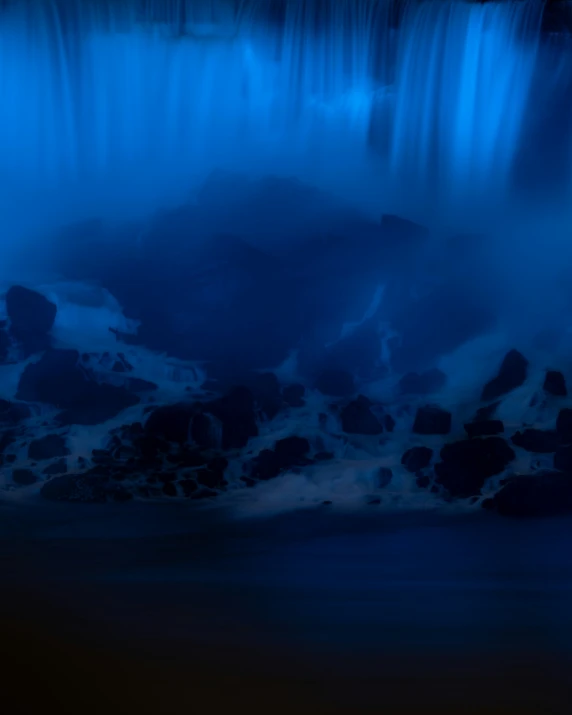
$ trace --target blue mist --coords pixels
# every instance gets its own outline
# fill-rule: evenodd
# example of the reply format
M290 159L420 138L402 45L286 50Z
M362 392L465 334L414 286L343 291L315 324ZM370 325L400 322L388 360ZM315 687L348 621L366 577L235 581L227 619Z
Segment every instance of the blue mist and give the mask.
M482 4L433 0L405 4L379 0L278 3L213 1L209 3L186 2L68 3L23 1L7 6L0 15L0 86L4 100L0 112L1 179L14 196L4 196L7 205L37 193L51 209L67 210L88 201L160 203L218 167L291 174L369 196L381 202L403 190L458 196L507 188L522 144L537 67L540 5L535 2L494 2Z

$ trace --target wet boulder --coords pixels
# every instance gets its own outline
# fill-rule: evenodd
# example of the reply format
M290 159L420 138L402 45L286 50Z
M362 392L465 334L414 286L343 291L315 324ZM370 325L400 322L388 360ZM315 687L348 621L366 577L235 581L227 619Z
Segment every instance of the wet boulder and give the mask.
M222 397L204 405L204 412L212 415L222 422L222 449L239 449L245 447L250 438L258 436L259 430L256 422L255 399L251 391L246 387L236 387Z
M408 450L402 455L401 463L408 472L415 473L429 466L433 456L433 450L424 446L418 446Z
M371 410L371 402L365 396L361 395L342 409L341 415L342 429L346 434L373 435L378 435L383 433L383 427L381 423Z
M567 391L566 382L564 376L561 372L551 370L546 372L546 374L543 386L544 391L549 394L558 397L563 397L567 396Z
M451 496L463 498L478 495L487 479L503 472L515 457L515 453L505 440L499 437L463 440L445 445L441 450L440 455L441 461L435 465L436 482L445 488Z
M513 349L507 353L503 360L496 376L485 385L482 392L481 399L485 401L493 400L506 394L523 385L526 380L528 372L528 360L518 351Z
M520 475L509 479L494 497L483 503L483 507L494 511L504 516L526 518L559 516L572 514L572 476L556 472L545 472L529 475Z
M6 308L10 323L10 331L14 338L23 345L27 353L37 352L46 349L50 343L49 334L53 326L57 312L57 306L38 292L22 286L17 285L11 287L6 293Z

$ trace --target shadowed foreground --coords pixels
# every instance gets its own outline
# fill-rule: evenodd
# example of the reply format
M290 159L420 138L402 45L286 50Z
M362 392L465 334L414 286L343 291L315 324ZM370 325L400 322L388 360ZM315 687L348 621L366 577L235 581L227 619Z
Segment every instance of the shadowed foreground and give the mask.
M1 606L4 696L13 712L32 712L39 707L64 713L119 712L179 713L205 707L214 712L241 709L251 712L351 712L356 710L398 712L567 712L570 700L572 625L569 603L572 568L571 532L569 522L499 522L495 520L377 519L300 515L264 522L200 527L195 534L109 538L95 537L97 518L84 511L85 523L92 519L91 537L70 539L74 524L61 525L59 538L48 538L45 528L0 541L3 567Z

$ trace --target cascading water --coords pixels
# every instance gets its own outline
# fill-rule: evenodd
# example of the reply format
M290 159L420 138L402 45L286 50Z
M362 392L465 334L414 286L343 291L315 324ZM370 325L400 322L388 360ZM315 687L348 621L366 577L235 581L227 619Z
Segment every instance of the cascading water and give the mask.
M304 0L272 3L232 0L149 2L130 0L122 4L35 2L10 3L0 14L0 134L1 180L15 190L63 193L66 199L93 194L120 202L122 198L162 200L217 166L299 174L304 178L339 177L382 198L390 187L431 187L448 195L470 193L477 187L498 188L506 183L519 150L535 63L540 12L537 3L513 1L480 4L434 0L402 4L393 0Z
M464 2L428 2L410 8L403 22L395 81L395 102L390 150L391 166L396 175L404 172L427 185L433 179L452 197L468 187L473 191L486 187L505 188L520 144L534 71L541 8L538 4L523 2L473 4Z

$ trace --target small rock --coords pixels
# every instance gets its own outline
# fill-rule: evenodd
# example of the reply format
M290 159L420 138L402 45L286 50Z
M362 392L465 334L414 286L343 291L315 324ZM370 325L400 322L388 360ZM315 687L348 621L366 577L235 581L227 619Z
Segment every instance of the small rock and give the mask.
M416 415L413 427L413 432L417 434L426 435L442 435L449 434L451 430L452 417L451 413L437 406L427 405L418 409Z
M341 413L342 430L347 434L372 435L378 435L383 433L383 427L378 419L371 411L371 402L365 397L361 395L357 399L348 404Z
M427 447L420 446L418 447L414 447L406 451L402 456L401 463L408 472L415 473L429 466L433 456L433 450Z
M554 396L562 397L567 396L567 389L564 375L558 371L547 371L543 387L544 391Z
M396 424L395 420L393 418L390 414L385 414L383 417L383 426L386 431L390 433L394 431Z
M524 356L518 351L513 349L504 358L496 377L486 384L482 391L481 400L488 401L500 397L523 385L527 378L528 366L528 362Z
M333 460L335 456L333 452L321 451L317 453L316 453L314 457L314 460L319 462L322 461L328 461Z

